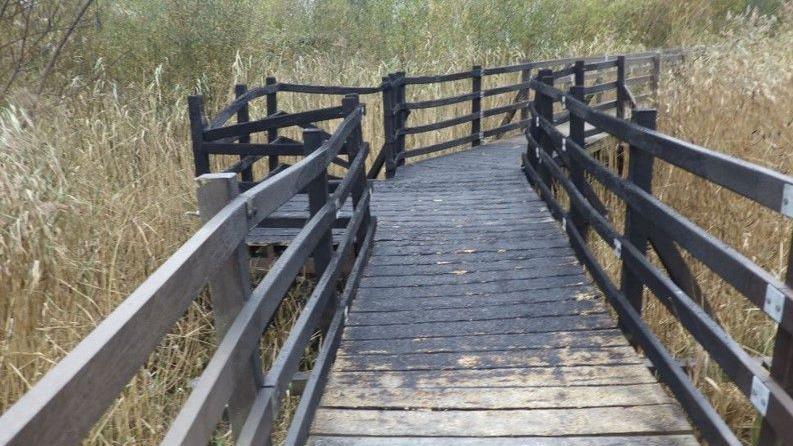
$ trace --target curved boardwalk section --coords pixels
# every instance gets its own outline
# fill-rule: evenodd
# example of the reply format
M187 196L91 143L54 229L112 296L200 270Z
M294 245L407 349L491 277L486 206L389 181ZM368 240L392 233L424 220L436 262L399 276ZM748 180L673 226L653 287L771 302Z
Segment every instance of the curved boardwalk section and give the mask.
M519 169L519 157L526 144L517 138L407 166L394 179L375 185L372 207L379 220L375 246L348 317L340 346L312 426L310 444L317 446L372 445L655 445L697 445L688 422L678 404L666 394L615 325L570 248L569 243Z

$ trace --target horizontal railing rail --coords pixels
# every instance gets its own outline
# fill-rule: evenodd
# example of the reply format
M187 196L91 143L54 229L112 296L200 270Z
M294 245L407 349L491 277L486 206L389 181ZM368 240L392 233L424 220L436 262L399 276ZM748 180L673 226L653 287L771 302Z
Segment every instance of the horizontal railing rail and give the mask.
M628 84L640 88L648 86L653 93L657 90L661 61L673 62L682 57L680 52L637 53L625 56L557 59L490 68L475 66L470 70L441 75L409 76L399 72L383 78L384 128L386 135L383 160L387 178L394 175L397 168L409 158L431 154L469 144L475 146L481 144L484 138L500 136L508 132L527 128L530 124L527 114L532 70L539 69L538 75L548 76L551 81L582 87L587 102L600 110L614 110L618 117L626 117L626 110L638 106L638 98L628 88ZM450 96L420 100L407 100L406 87L410 86L457 82L455 81L471 80L471 90ZM470 102L470 112L419 125L407 125L411 112L449 106ZM446 129L452 129L464 124L470 125L467 134L421 147L406 148L405 136ZM488 76L520 72L520 82L484 88L481 80ZM483 108L483 99L518 92L510 104ZM504 115L500 123L488 129L482 129L484 119L497 115ZM586 129L588 137L602 134L597 128ZM561 112L558 124L567 123L569 116ZM517 121L511 122L519 111L521 116ZM559 67L555 72L551 67Z
M331 135L314 128L303 129L302 159L269 176L246 191L240 192L236 173L211 173L198 176L199 211L205 224L71 352L0 418L0 445L77 444L86 435L204 287L208 284L219 345L165 437L164 444L207 444L226 409L237 444L261 444L269 432L286 386L294 377L311 335L329 325L338 332L337 320L349 298L349 291L339 300L335 295L343 264L353 255L359 269L371 243L375 222L369 211L370 192L364 167L369 150L363 140L361 126L364 110L356 96L345 96L339 114L342 120ZM249 255L245 240L249 232L304 189L308 195L310 218L255 288L250 282ZM271 368L263 373L257 346L296 275L310 257L319 280ZM329 194L327 168L341 152L349 155L348 171ZM331 235L339 208L350 199L353 212L334 251ZM316 402L315 385L301 397ZM323 377L316 368L308 382L316 383ZM328 357L330 345L323 345L319 357ZM323 321L323 315L330 307L333 320ZM303 414L311 412L303 405Z
M786 216L793 217L793 178L749 162L665 135L655 130L655 110L635 108L636 100L625 83L617 85L619 97L634 106L631 122L587 104L583 94L587 89L575 86L570 93L554 88L552 74L546 73L530 82L536 98L531 108L532 126L527 132L528 150L523 159L524 170L568 235L577 254L618 313L621 325L633 341L646 352L659 374L679 400L709 444L741 444L719 416L641 319L644 287L648 288L702 347L755 408L763 420L759 444L773 444L778 439L793 438L793 403L789 371L793 349L790 344L793 327L793 272L789 261L786 282L782 281L739 252L652 195L653 159L658 158ZM677 249L683 249L737 290L777 325L776 342L770 372L742 348L696 300L700 290ZM590 125L599 132L605 132L629 146L627 179L600 163L587 149L585 125ZM618 232L591 195L592 179L627 205L624 234ZM589 227L613 249L622 266L620 285L614 284L587 244ZM565 107L570 121L569 133L561 132L553 118L553 105ZM647 252L651 245L666 270L666 274L651 262ZM556 194L565 194L569 206L565 210Z

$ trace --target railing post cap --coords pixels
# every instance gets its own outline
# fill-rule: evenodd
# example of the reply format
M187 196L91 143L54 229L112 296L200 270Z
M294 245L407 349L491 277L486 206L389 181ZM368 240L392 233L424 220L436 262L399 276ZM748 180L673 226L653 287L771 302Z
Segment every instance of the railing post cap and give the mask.
M212 181L223 180L229 181L228 180L236 179L236 173L230 172L218 172L216 173L206 173L194 178L194 179L200 186Z
M272 76L268 76L267 78L266 76L265 83L268 84L273 84L277 82L276 77Z

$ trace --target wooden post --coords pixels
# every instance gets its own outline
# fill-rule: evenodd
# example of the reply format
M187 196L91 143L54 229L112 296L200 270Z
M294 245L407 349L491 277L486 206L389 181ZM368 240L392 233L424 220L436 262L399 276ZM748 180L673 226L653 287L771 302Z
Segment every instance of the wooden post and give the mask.
M352 163L357 155L363 148L363 138L361 124L358 123L349 138L346 145L350 163ZM351 194L354 212L362 198L367 186L366 172L364 163L351 189ZM364 212L363 220L356 235L355 252L359 252L367 231L370 217L368 207ZM353 112L360 104L358 94L351 94L344 97L342 104L345 115ZM357 174L352 172L349 174Z
M553 121L553 99L540 93L535 91L535 94L540 97L537 111L542 118L552 123ZM537 141L542 149L550 155L554 152L552 140L548 136L546 132L541 127L538 130L539 139ZM553 87L554 83L553 71L549 69L541 69L538 74L539 81L549 86ZM542 166L538 156L538 172L542 180L549 188L552 187L552 177L547 169Z
M387 179L393 177L396 170L395 131L394 96L393 75L382 77L383 89L382 95L383 105L383 114L384 142L383 149L385 152L384 158L385 162L385 175Z
M250 297L251 287L249 257L247 248L243 242L231 256L223 261L217 272L209 281L212 309L217 338L222 339L238 314L244 303ZM249 360L251 366L242 368L241 374L237 377L234 391L228 403L228 412L235 438L240 433L249 411L263 380L257 347ZM231 201L239 195L239 188L235 173L203 174L196 179L198 183L198 202L201 219L205 223L209 220Z
M237 113L237 122L240 123L249 121L249 107L247 102ZM246 181L251 182L253 179L252 166L249 167L240 172L242 181ZM237 84L234 89L236 98L238 98L244 94L247 90L246 84ZM239 138L238 143L251 143L250 135L246 135ZM240 160L246 159L246 155L240 154L239 156Z
M646 192L652 194L653 156L634 146L629 146L629 160L627 180L632 182ZM642 218L640 214L630 207L626 209L625 224L625 235L629 242L635 246L642 255L646 255L650 233L649 222ZM641 314L642 304L643 283L623 263L621 278L621 291L636 310ZM636 109L633 115L633 121L640 126L655 130L657 114L655 109Z
M471 122L470 132L474 138L471 144L472 146L477 146L482 143L481 132L481 90L481 65L474 65L472 68L472 92L473 96L471 102L471 114L478 115Z
M267 116L272 115L278 112L277 91L266 95ZM279 157L276 155L270 155L268 158L268 169L272 172L279 164ZM278 129L271 129L267 131L268 135L268 142L272 143L278 136ZM273 85L277 83L276 77L266 77L266 85Z
M653 55L652 62L652 82L651 86L652 90L653 100L656 107L658 106L658 98L660 81L661 61L661 55L658 51Z
M620 55L617 59L617 81L616 100L617 104L616 111L616 116L621 119L624 119L626 115L625 108L627 99L625 94L626 82L626 64L625 66L626 59L624 55Z
M210 172L209 162L209 158L208 154L204 152L202 147L203 143L203 132L205 127L204 118L204 103L203 96L199 95L193 95L188 97L188 109L191 131L192 146L194 161L195 176L197 177Z
M771 377L789 394L793 394L793 335L785 329L778 325L774 345L770 370ZM784 439L779 437L766 419L763 419L757 445L781 446L785 444ZM785 280L785 284L789 287L793 287L793 236L790 243Z
M530 81L531 75L531 69L521 70L520 83L524 84ZM520 120L522 121L526 120L529 116L529 107L525 107L520 109ZM529 96L529 88L525 88L527 89L521 90L522 95L519 95L520 100L528 100ZM502 124L507 124L506 122Z
M329 198L327 173L324 171L308 184L307 188L309 203L309 211L312 218L326 204ZM314 270L317 277L321 276L330 262L332 251L332 231L329 227L326 232L320 240L312 255L314 262ZM303 130L304 150L304 154L308 155L320 148L324 141L322 129L310 128Z
M395 130L398 131L404 128L408 117L408 110L403 109L402 106L405 103L406 93L405 94L406 86L404 82L405 72L403 71L395 73L395 78L396 84L394 105L399 107L399 110L396 115L397 117L396 121L397 123ZM401 166L405 164L404 152L405 152L405 134L401 134L396 138L397 142L397 147L396 154L401 156L397 162L397 166Z
M574 84L570 90L571 95L576 99L584 103L585 99L585 70L584 72L585 61L579 60L575 62L574 71ZM585 147L585 121L576 114L570 112L569 131L569 136L571 141L577 144L581 147ZM585 190L586 180L584 172L579 163L572 156L569 167L571 180L578 190L583 192ZM581 236L586 240L588 234L586 221L580 211L575 207L571 205L571 222L578 231Z

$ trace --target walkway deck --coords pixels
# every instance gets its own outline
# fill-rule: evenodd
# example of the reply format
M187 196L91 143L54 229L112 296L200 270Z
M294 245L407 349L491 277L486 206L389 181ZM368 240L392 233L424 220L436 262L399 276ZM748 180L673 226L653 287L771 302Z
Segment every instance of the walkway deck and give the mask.
M316 446L393 445L690 445L697 444L683 411L664 391L618 329L573 254L565 236L519 170L519 157L526 144L516 138L401 168L396 178L376 185L372 210L379 217L375 246L349 314L340 347L312 427L310 443Z

